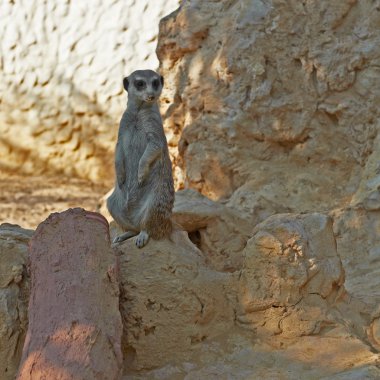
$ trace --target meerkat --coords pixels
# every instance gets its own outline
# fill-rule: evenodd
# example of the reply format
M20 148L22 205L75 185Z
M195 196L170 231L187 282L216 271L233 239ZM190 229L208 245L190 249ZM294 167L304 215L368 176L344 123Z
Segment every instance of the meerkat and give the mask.
M173 227L171 217L174 200L174 188L171 161L169 155L167 143L157 102L162 90L164 81L162 76L151 70L137 70L123 80L124 89L128 92L128 100L127 107L121 118L115 152L115 167L116 177L114 191L107 200L107 208L114 219L125 232L112 241L117 244L137 235L135 242L137 247L141 248L146 245L150 237L157 240L165 237L169 237Z

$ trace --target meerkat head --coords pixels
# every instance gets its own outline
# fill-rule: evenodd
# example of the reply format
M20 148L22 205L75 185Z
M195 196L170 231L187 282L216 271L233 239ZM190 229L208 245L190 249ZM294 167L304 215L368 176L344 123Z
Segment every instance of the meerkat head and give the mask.
M155 102L159 97L161 93L163 86L164 81L162 76L151 70L137 70L123 80L124 89L128 92L128 96L136 99L140 101L140 102L151 103Z

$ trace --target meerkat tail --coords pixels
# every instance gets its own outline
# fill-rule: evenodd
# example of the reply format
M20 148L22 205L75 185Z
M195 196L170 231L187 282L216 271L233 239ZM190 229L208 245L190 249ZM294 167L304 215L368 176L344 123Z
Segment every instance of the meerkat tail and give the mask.
M157 240L161 239L165 237L169 237L173 229L173 224L171 218L173 203L167 200L174 198L171 194L170 189L167 188L160 192L157 192L154 198L145 222L145 227L149 234L152 238Z

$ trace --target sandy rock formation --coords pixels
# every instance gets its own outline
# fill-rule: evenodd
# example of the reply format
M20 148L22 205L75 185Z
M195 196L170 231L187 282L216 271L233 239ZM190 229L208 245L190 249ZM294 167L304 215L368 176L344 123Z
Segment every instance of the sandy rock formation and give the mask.
M350 206L354 208L361 208L367 211L378 211L380 208L380 174L379 170L380 152L380 134L375 139L371 154L369 156L363 168L360 182L355 194L351 199Z
M121 281L121 311L123 316L125 340L123 346L128 371L156 368L172 362L179 363L189 360L189 356L200 348L205 340L214 340L234 327L234 314L232 304L228 301L233 295L234 289L229 285L230 279L228 275L211 270L206 267L201 253L190 241L185 232L175 232L172 236L172 241L155 241L140 251L131 240L121 247L120 265Z
M151 242L140 251L131 240L119 246L121 277L121 308L124 325L124 337L125 373L123 379L166 379L233 378L283 378L291 379L332 377L341 373L356 379L359 373L372 373L377 376L380 372L376 366L378 355L374 354L367 332L370 321L369 315L364 316L361 302L348 295L344 287L344 273L336 248L331 218L317 213L301 215L276 215L256 227L243 252L242 268L233 272L217 271L205 253L191 245L183 233L177 232L170 241ZM371 328L376 333L377 324Z
M13 380L19 364L28 323L27 311L29 296L29 277L26 269L28 257L27 248L27 244L34 231L24 229L18 226L4 223L0 225L0 378L4 380Z
M380 153L379 136L377 136L371 153L363 168L359 185L348 207L332 210L331 215L334 221L334 233L336 237L338 253L342 260L346 273L346 289L364 304L364 308L369 315L371 321L368 336L373 346L380 351L379 320L379 314L380 294L379 290L380 282L379 278L380 270L380 240L379 236L380 226L380 184L379 165Z
M375 146L375 140L379 127L379 50L378 27L380 16L378 1L356 0L305 2L274 0L234 1L209 1L192 0L184 2L180 10L161 20L158 48L158 55L167 86L163 96L162 108L166 117L166 127L173 154L180 149L175 160L179 183L196 189L214 200L228 198L230 206L241 211L249 218L261 204L269 213L287 212L324 211L347 204L360 184L363 168Z
M336 248L332 219L322 213L275 215L253 228L247 239L238 268L227 271L209 258L209 252L199 250L188 238L185 232L176 231L170 240L152 241L140 251L131 239L114 248L120 271L120 308L123 325L122 349L124 360L124 380L139 379L177 379L256 378L269 379L276 378L297 379L301 378L361 379L365 376L376 379L380 372L377 367L378 355L374 353L379 339L380 312L345 290L343 269ZM61 235L65 246L75 244L73 237L80 233L85 237L91 232L91 238L83 239L83 244L91 244L91 253L101 248L104 262L109 262L110 256L108 237L101 223L85 220L84 211L77 210L53 215L39 227L33 240L32 253L44 253L39 241L53 234L59 248ZM213 202L186 190L177 199L177 217L187 221L187 228L205 229L206 237L208 225L220 217L231 223L229 209L219 208L213 215L206 206L200 215L191 222L191 209L194 213L200 204L212 206ZM3 226L8 238L0 240L2 256L12 263L25 259L27 241L30 235L18 227ZM49 281L49 277L57 276L57 272L40 272L51 255L46 251L39 259L39 265L30 267L35 281ZM46 319L52 320L57 313L64 314L57 299L56 306L38 318L45 321L41 334L48 333ZM78 252L75 267L61 273L66 279L77 270L85 271L86 265L77 263L85 257ZM14 319L14 311L8 309L2 312L0 331L5 331L4 321ZM13 378L19 356L10 357L6 352L4 357L14 362L9 368L9 379ZM88 297L96 309L109 313L111 308L100 304L96 297ZM22 336L22 325L15 323L12 327L12 336ZM30 317L30 331L36 331L36 316L33 311ZM19 235L24 236L17 253L12 248ZM9 335L2 335L0 347L7 347ZM115 322L102 327L102 332L115 329ZM54 286L44 286L47 301ZM64 226L65 235L55 234L60 224ZM70 307L70 313L86 309L82 307ZM24 277L24 287L28 290L28 278ZM81 276L86 280L99 276ZM37 299L34 295L30 302L36 304ZM98 339L92 349L99 348ZM117 296L116 291L106 299ZM92 288L86 285L86 294Z
M63 173L93 180L112 181L112 158L118 123L125 106L126 98L122 86L122 77L139 68L157 69L158 63L155 53L159 19L178 7L178 0L152 1L145 0L104 2L99 0L84 2L53 0L46 2L29 2L1 1L0 6L0 27L2 34L0 45L0 164L3 169L31 174Z
M256 227L243 252L244 262L239 279L241 312L237 317L237 321L248 325L260 334L264 333L262 339L268 341L268 338L282 336L286 339L310 335L318 334L323 326L334 324L327 315L329 306L335 303L338 298L345 292L343 285L344 281L344 272L339 258L337 254L331 219L321 214L291 215L292 214L275 215ZM260 329L263 320L269 320L264 329Z
M88 379L120 379L122 367L121 339L122 325L119 309L119 299L118 278L114 255L110 245L107 221L99 214L88 212L82 209L70 209L64 212L52 214L47 220L40 224L30 242L30 254L31 292L29 306L29 324L17 380L38 379L59 379L63 380Z
M162 104L169 141L175 160L178 186L190 187L231 209L255 229L243 252L242 281L248 293L245 297L248 309L242 308L245 320L274 345L295 342L293 348L310 338L297 337L281 324L297 325L295 333L315 329L316 339L326 334L343 337L335 322L336 318L349 327L349 333L374 352L379 349L379 207L380 203L379 150L379 48L378 27L380 20L380 1L357 0L306 2L271 0L202 2L198 0L184 2L179 10L161 21L158 54L167 85ZM279 265L298 254L284 248L284 242L297 235L302 243L313 237L320 241L327 234L329 241L314 248L305 243L295 244L302 252L293 283L292 265ZM307 225L315 216L290 217L291 222L281 221L273 214L319 212L330 216L323 222ZM259 264L259 269L250 271L245 268L251 257L256 261L266 251L278 259L273 269ZM377 367L363 366L335 378L378 378ZM308 274L313 266L309 260L319 261L328 251L330 264L309 283ZM326 275L330 295L308 290L308 286ZM341 259L347 292L340 285L342 268L329 255L336 251ZM275 271L274 280L262 288L261 277ZM278 304L273 310L266 305L273 297ZM305 310L300 313L290 306L296 304ZM261 306L264 310L250 314L250 306L255 310ZM293 310L289 319L282 309ZM309 294L306 309L304 293ZM292 303L283 305L287 296ZM288 279L284 285L281 280L282 276ZM278 228L270 224L279 222ZM340 350L337 343L334 353Z
M354 209L334 210L333 214L334 218L334 232L336 236L337 245L337 249L345 268L346 274L346 286L350 293L375 309L380 302L380 281L379 277L380 271L380 239L379 235L380 219L380 215L379 211L368 211L361 208Z
M176 192L173 213L173 220L189 233L189 237L205 255L205 258L208 265L219 271L232 272L241 268L243 257L241 253L252 231L252 227L246 220L242 218L238 212L212 200L191 189L188 189Z

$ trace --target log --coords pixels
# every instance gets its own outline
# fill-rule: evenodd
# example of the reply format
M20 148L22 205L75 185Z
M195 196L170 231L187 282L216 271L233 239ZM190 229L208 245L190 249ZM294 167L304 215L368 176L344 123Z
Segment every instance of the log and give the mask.
M17 380L39 380L43 379L66 380L120 379L122 372L122 356L121 347L122 323L119 308L119 292L116 259L110 246L108 223L102 215L76 208L60 213L51 214L44 222L39 225L29 245L31 282L31 293L29 305L29 324L18 374Z

